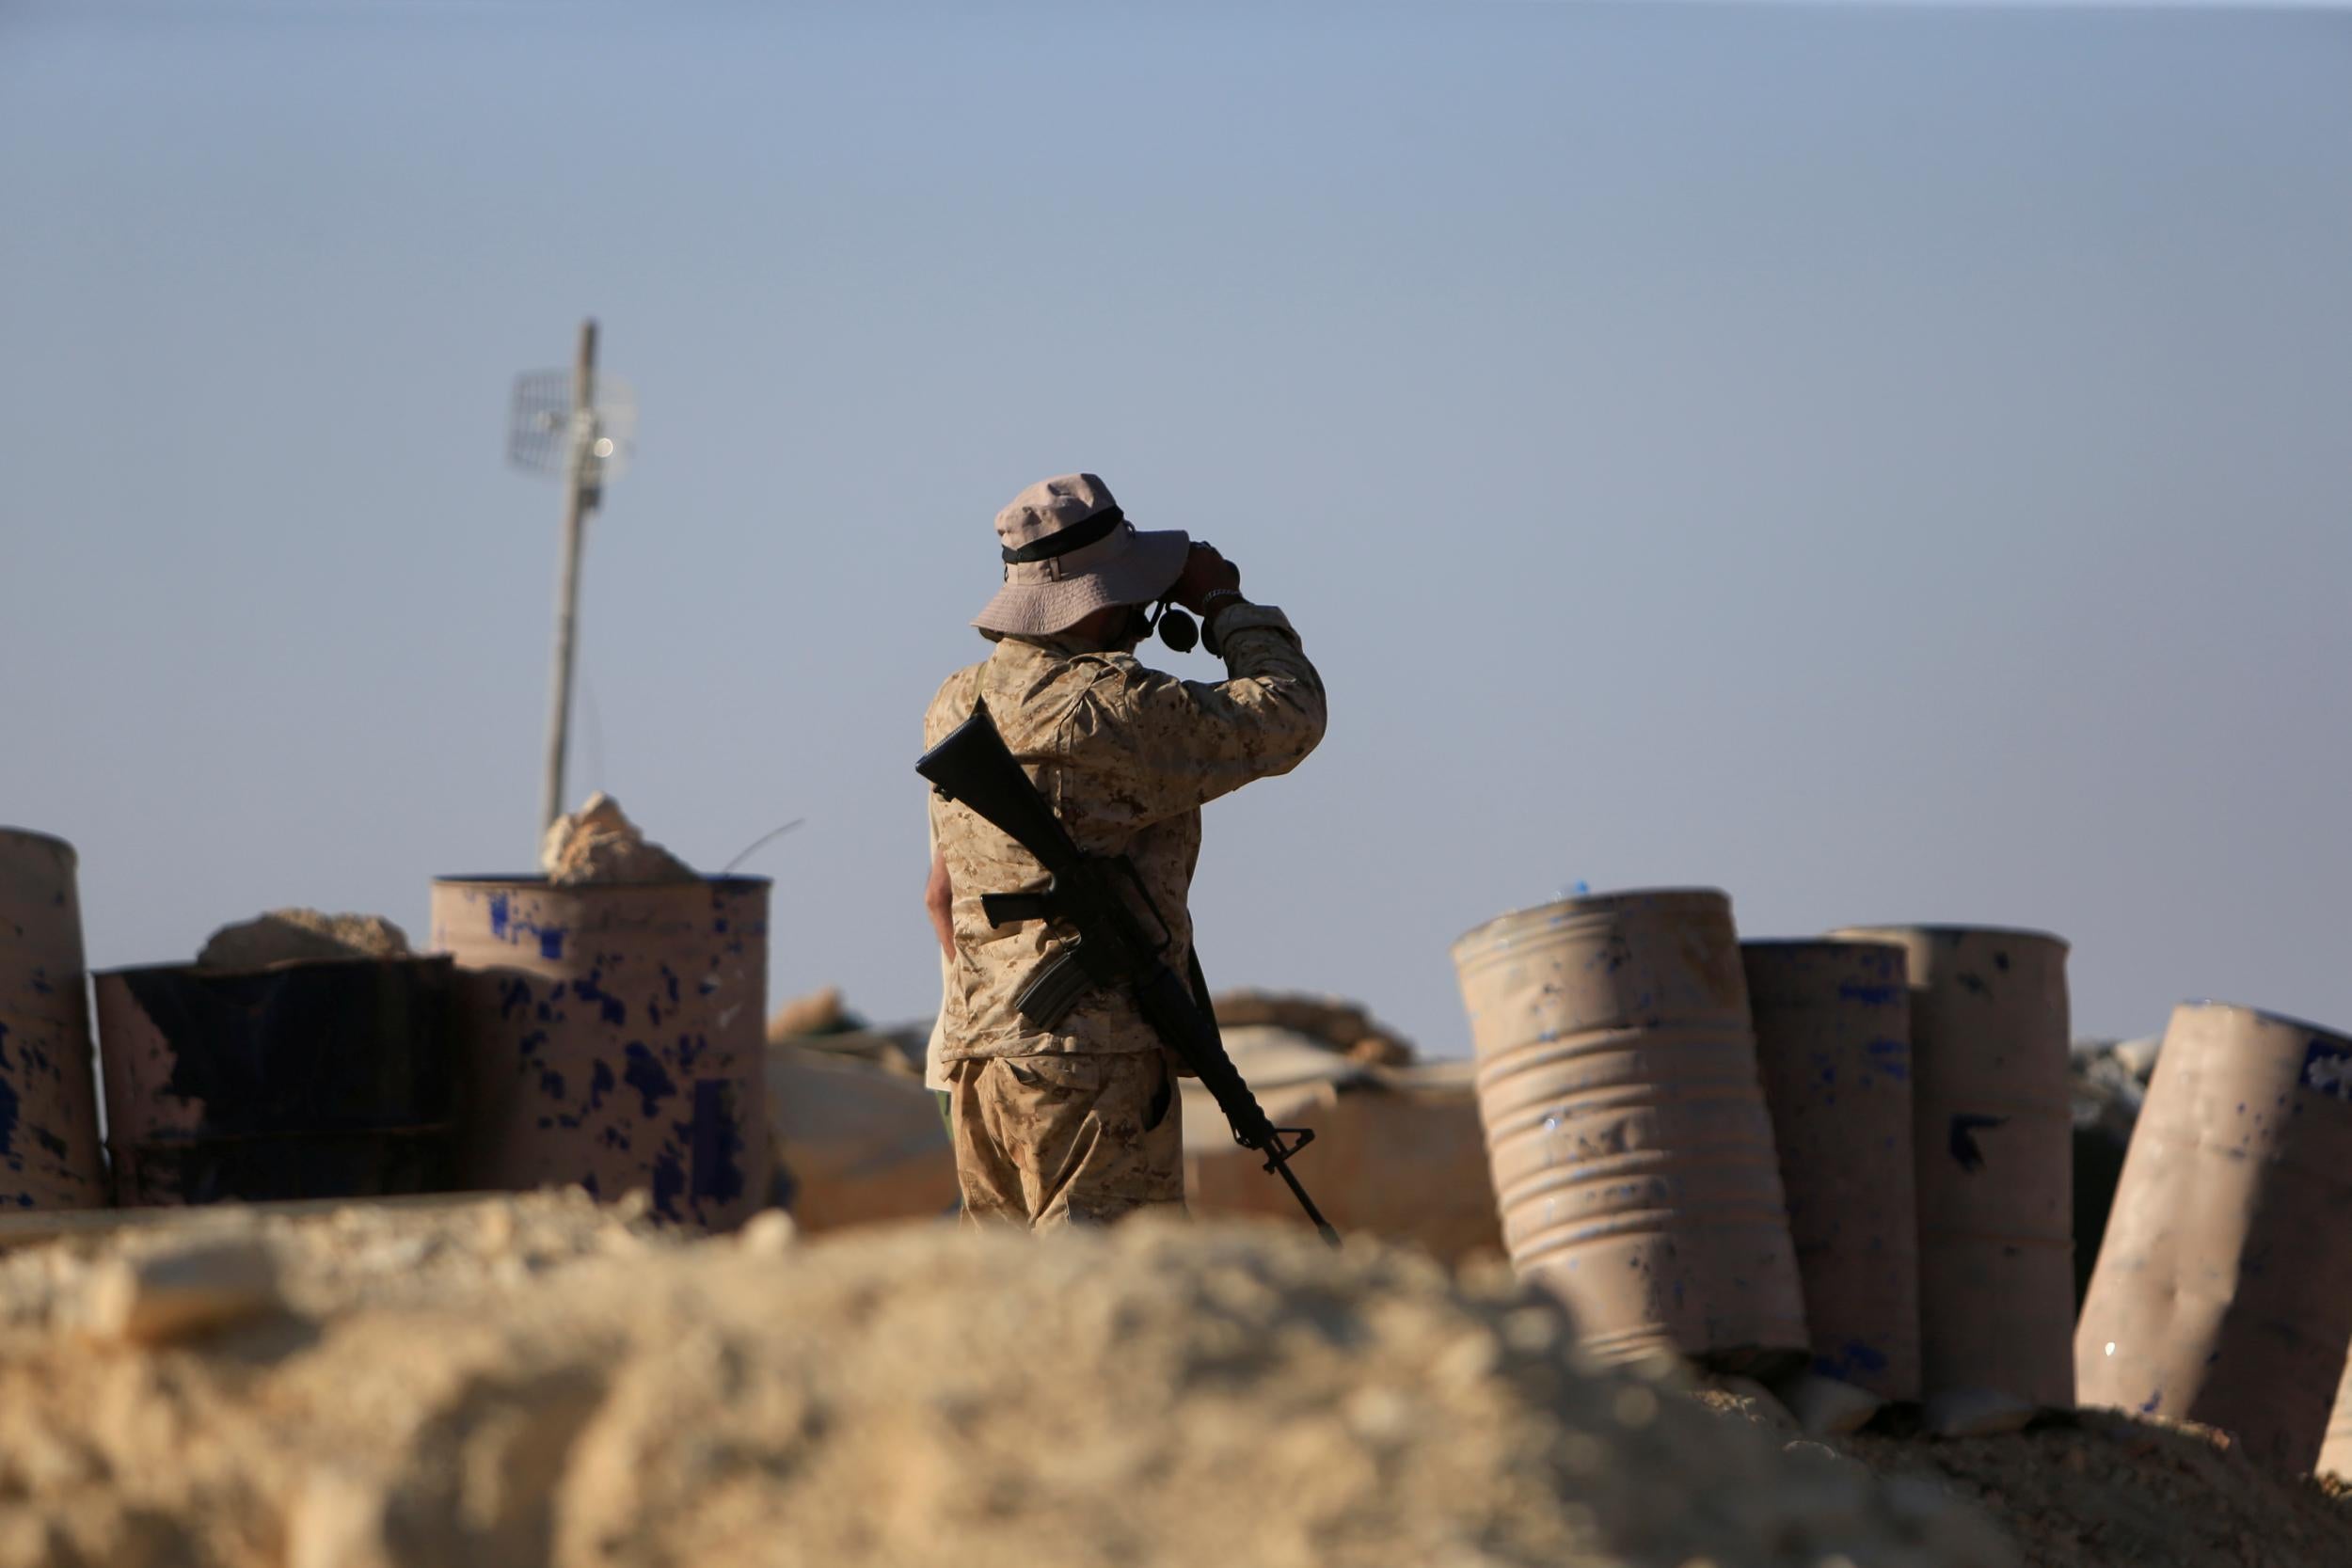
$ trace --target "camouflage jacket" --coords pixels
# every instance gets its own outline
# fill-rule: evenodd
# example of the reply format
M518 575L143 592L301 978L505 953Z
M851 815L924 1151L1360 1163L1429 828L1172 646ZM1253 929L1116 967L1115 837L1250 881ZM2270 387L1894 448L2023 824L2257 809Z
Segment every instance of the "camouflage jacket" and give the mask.
M926 713L926 746L936 745L984 699L1004 739L1084 852L1129 857L1171 933L1166 959L1183 974L1192 936L1186 900L1200 844L1200 806L1251 781L1295 768L1321 739L1327 720L1323 685L1285 616L1277 609L1243 604L1225 610L1216 625L1229 677L1217 683L1181 681L1119 652L1079 652L1052 641L1004 638L990 657L947 678ZM966 808L932 796L931 831L952 879L956 956L946 989L940 1054L947 1061L1026 1054L1133 1053L1156 1049L1157 1039L1124 992L1090 991L1052 1033L1037 1031L1019 1016L1012 1000L1036 970L1073 940L1067 927L1032 921L991 928L981 911L980 895L1041 886L1044 870L1033 857Z

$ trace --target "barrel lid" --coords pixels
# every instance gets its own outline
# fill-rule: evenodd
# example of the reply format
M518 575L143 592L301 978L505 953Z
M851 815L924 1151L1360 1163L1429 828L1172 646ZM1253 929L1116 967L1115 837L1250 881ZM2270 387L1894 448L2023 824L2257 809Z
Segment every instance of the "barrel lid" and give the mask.
M1722 889L1697 886L1674 886L1655 888L1641 888L1572 895L1516 909L1496 916L1467 931L1452 945L1456 952L1505 926L1533 921L1534 917L1548 915L1562 919L1576 914L1621 910L1637 903L1681 901L1716 903L1727 909L1731 901L1728 894Z
M78 853L70 842L59 836L37 831L0 824L0 840L13 839L41 844L52 847L61 853L69 866L78 865Z
M1914 934L1950 941L1971 936L2003 938L2049 943L2072 951L2068 940L2045 929L1995 925L1912 923L1895 923L1881 925L1849 925L1835 928L1826 935L1831 939L1898 941Z
M2243 1013L2270 1023L2339 1040L2352 1046L2352 1033L2267 1009L2209 997L2184 998L2177 1006L2181 1007L2212 1008Z

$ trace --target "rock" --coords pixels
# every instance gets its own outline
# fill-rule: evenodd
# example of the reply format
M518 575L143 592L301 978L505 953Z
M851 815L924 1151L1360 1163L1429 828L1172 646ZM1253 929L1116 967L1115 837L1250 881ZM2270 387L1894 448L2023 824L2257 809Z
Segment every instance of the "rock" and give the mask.
M797 1227L791 1216L782 1210L769 1209L755 1214L737 1234L737 1245L746 1254L764 1257L781 1256L791 1247L797 1237Z
M92 1339L154 1346L193 1340L274 1312L282 1307L276 1262L268 1248L253 1239L229 1239L187 1245L137 1258L108 1259L84 1279L77 1326Z
M561 817L548 830L540 861L548 880L559 885L641 885L699 880L697 874L681 861L649 840L612 798L600 791L593 794L578 812Z
M226 926L214 932L197 958L199 967L215 970L257 969L278 963L306 960L405 957L412 951L402 928L380 916L353 913L329 914L305 908L289 908L270 911L250 921Z
M2160 1053L2163 1037L2160 1034L2119 1042L2112 1047L2111 1053L2115 1061L2143 1087L2150 1082Z
M1925 1431L1939 1437L1978 1437L2019 1432L2037 1415L2038 1407L2029 1402L2006 1392L1987 1389L1966 1389L1934 1394L1926 1401L1923 1413Z
M1804 1370L1779 1383L1774 1390L1804 1432L1812 1436L1847 1434L1861 1430L1885 1402L1876 1394L1842 1380Z
M768 1023L767 1035L771 1043L779 1043L797 1037L830 1035L844 1032L859 1026L857 1022L847 1012L841 989L830 986L814 992L787 1001L774 1012Z

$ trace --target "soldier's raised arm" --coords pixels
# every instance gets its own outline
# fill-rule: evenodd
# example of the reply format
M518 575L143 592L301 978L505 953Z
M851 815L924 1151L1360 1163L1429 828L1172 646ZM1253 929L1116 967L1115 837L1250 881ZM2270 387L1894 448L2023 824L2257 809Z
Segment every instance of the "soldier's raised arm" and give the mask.
M1104 660L1100 673L1073 706L1059 736L1066 756L1094 772L1113 777L1139 824L1190 810L1259 778L1289 772L1311 752L1323 736L1327 718L1324 684L1282 610L1250 603L1240 593L1238 570L1206 545L1196 545L1171 597L1205 617L1209 646L1226 660L1229 676L1218 682L1184 681L1124 657Z

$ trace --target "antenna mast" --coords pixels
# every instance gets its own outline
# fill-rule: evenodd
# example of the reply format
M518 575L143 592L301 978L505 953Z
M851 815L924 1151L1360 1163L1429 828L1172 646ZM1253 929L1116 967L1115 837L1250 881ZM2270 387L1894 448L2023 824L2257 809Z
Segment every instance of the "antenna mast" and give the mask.
M516 379L509 435L509 459L520 468L561 476L565 487L554 643L551 701L541 812L541 833L563 813L574 671L580 557L587 519L600 503L604 481L617 474L625 462L634 426L634 404L625 385L614 376L598 377L596 367L597 324L592 318L582 322L573 371L532 372Z

